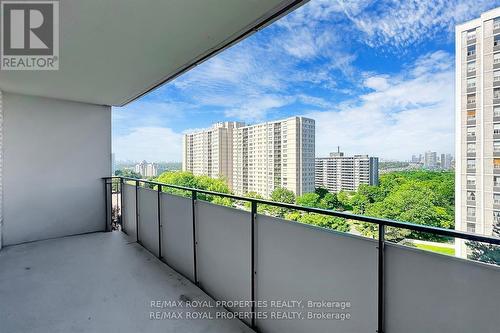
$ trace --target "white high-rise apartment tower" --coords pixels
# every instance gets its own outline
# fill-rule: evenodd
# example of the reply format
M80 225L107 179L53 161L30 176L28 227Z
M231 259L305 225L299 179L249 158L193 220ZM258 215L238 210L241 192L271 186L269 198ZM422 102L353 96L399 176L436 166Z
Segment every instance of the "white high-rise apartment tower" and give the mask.
M315 120L302 117L292 117L287 119L236 128L234 132L233 145L233 179L232 190L239 195L243 195L249 192L255 192L268 198L276 187L281 187L291 190L297 195L314 191L315 155Z
M183 136L183 161L182 165L183 171L189 171L196 175L206 175L213 178L224 178L230 187L232 187L233 153L232 154L233 137L233 133L235 129L244 125L244 123L238 122L220 122L213 125L211 128L187 134Z
M339 149L336 153L330 153L330 157L322 157L316 158L315 179L316 187L324 188L331 192L339 193L341 191L357 191L361 184L372 185L379 185L378 157L370 157L366 155L345 156Z
M466 231L490 236L494 234L494 225L500 225L500 7L482 14L480 18L456 26L456 199L455 228L462 231ZM457 241L457 255L465 256L467 252L464 242Z

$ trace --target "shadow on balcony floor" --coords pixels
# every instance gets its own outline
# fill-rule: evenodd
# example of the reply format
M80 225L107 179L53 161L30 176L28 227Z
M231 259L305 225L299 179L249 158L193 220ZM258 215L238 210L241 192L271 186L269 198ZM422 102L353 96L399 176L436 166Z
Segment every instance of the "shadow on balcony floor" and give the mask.
M156 309L151 307L151 300L177 301L186 299L197 300L212 300L208 296L186 279L161 262L138 244L129 242L124 234L117 232L112 233L98 233L68 237L24 244L5 248L0 251L0 320L2 332L185 332L253 332L238 320L176 319L150 320L150 312L159 311L181 311L185 314L190 309L174 308ZM212 313L226 310L210 309Z

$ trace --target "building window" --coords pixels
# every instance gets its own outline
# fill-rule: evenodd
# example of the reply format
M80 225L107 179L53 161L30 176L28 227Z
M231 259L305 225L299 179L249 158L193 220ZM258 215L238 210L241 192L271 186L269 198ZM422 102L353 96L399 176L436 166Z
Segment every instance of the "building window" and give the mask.
M475 72L476 68L476 61L472 61L467 63L467 72ZM499 60L500 62L500 58L499 56ZM500 56L500 53L499 54Z
M500 34L496 35L494 37L494 47L497 46L499 46L500 44Z
M475 224L473 223L467 223L467 232L474 233L475 233Z
M476 86L476 79L474 78L471 78L467 79L467 87L468 89L475 88ZM500 71L498 71L499 72L500 74Z
M467 146L467 153L474 153L476 152L475 145L474 143L468 143Z
M500 205L500 194L494 194L494 199L493 197L494 201L495 206L496 205Z
M467 179L467 185L474 186L475 186L476 182L475 176L467 176L466 181ZM499 180L500 182L500 179Z
M495 169L500 169L500 158L495 158L493 161L494 170Z
M494 134L500 134L500 124L493 124L493 130Z
M467 95L467 104L474 104L476 101L475 94L469 94L471 95Z
M475 137L475 127L468 127L467 130L467 136L470 137Z
M471 45L467 47L467 56L474 56L476 53L476 47L475 45Z
M499 223L500 221L500 211L493 211L493 219L495 223Z
M500 187L500 178L499 176L494 176L493 178L495 188L496 187Z
M475 218L476 211L475 207L467 207L467 217L470 217Z
M500 27L500 17L498 17L494 19L493 24L493 29L499 29Z
M493 109L493 113L494 117L500 117L500 106L495 106Z
M467 120L474 120L475 118L475 114L476 114L475 110L470 110L472 111L467 111Z
M494 152L500 152L500 141L494 141L493 144L493 148Z
M467 191L467 200L470 201L475 201L475 192L473 191Z
M496 99L500 99L500 88L495 88L493 92L493 98Z
M497 70L493 72L493 81L496 82L500 81L500 70Z
M467 159L467 169L475 169L476 163L475 159Z
M467 31L467 40L472 40L476 38L476 30L474 29L475 30L471 30Z
M494 64L496 64L500 63L500 53L495 53L493 56L493 60Z

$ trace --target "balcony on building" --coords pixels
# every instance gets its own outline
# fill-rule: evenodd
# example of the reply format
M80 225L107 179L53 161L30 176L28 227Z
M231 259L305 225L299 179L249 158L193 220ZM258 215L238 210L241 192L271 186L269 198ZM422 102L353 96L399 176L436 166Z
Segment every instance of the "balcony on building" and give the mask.
M259 200L249 200L250 208L229 208L204 201L204 195L225 195L184 188L175 194L166 192L173 185L121 178L111 178L111 107L125 105L185 72L302 5L304 1L262 0L245 1L221 0L216 2L188 0L143 2L108 0L105 6L97 0L78 1L60 0L61 52L59 71L2 71L0 76L1 146L0 300L0 332L211 332L215 333L234 332L384 332L389 333L496 332L500 326L498 306L500 270L497 266L411 248L385 240L386 228L400 227L458 239L500 244L499 239L451 230L302 207L285 207L371 223L378 229L379 237L374 239L343 233L259 214ZM294 300L350 302L352 308L325 312L350 313L350 320L283 320L258 317L266 311L277 314L281 310L273 306L258 308L255 304ZM185 302L203 302L217 307L187 308ZM258 314L256 319L235 317L241 312ZM184 318L167 320L164 315L173 311ZM172 309L164 303L183 302ZM321 315L322 309L311 309L312 314Z
M500 69L500 52L498 52L493 54L493 69Z
M500 104L500 87L494 87L493 92L493 104L496 105Z
M494 35L499 34L500 34L500 21L497 17L495 20L494 18L493 27L493 33Z
M496 51L500 51L500 34L495 34L493 38L493 49L494 53Z

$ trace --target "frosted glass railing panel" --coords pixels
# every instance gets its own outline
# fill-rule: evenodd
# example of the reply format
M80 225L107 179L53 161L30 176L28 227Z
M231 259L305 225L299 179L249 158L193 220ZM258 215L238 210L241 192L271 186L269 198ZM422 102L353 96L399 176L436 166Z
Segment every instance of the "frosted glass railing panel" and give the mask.
M136 190L135 186L127 184L123 184L123 196L122 219L122 226L124 230L129 236L135 240L136 234Z
M192 211L192 200L183 197L162 193L161 196L161 210L162 232L162 256L168 265L192 280L194 279L193 242Z
M216 205L198 200L196 212L198 278L201 286L217 300L251 300L251 214L245 211ZM234 308L235 311L250 311L249 307Z
M422 333L465 332L498 333L500 328L499 302L500 298L500 267L492 266L396 245L388 244L385 251L386 265L385 274L386 284L386 332Z
M138 188L139 228L139 240L149 251L158 256L159 235L158 237L158 195L157 191L145 188Z
M257 326L264 332L333 332L337 333L358 332L373 332L377 325L377 243L371 240L345 234L328 231L292 222L266 216L258 215L257 222L257 300L266 302L267 307L260 310L268 312L268 317L285 312L299 312L301 317L285 320L266 319L257 321ZM272 301L298 301L302 301L302 305L291 308L280 308L277 302L274 307ZM309 302L333 301L341 303L333 307L310 303ZM332 319L318 319L324 314L332 313Z

